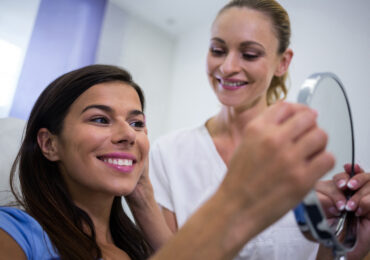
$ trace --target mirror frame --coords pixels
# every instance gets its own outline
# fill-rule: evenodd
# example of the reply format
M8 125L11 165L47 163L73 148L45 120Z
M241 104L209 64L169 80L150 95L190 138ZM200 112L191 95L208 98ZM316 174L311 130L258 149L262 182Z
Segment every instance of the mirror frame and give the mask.
M315 190L311 190L302 201L294 210L295 217L298 225L303 234L306 236L310 233L317 241L327 247L332 248L335 258L338 259L342 257L345 257L346 253L352 250L356 243L356 233L348 232L345 234L344 243L339 241L336 234L330 226L316 194ZM342 83L335 74L328 72L316 73L308 77L303 84L299 92L297 102L309 106L316 89L319 83L326 78L330 78L336 81L344 96L348 110L349 115L352 145L352 162L351 176L353 176L354 172L355 149L353 125L352 115L346 92ZM354 213L345 211L339 218L339 227L343 227L344 221L349 221L349 225L357 225L357 217L355 217Z

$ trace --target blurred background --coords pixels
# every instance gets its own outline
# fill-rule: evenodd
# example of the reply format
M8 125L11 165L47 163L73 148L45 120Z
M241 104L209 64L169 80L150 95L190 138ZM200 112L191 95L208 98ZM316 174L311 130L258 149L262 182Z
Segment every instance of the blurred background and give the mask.
M228 0L189 0L185 1L173 0L0 0L0 118L11 117L27 119L33 104L40 93L53 79L66 72L89 64L100 63L117 65L127 69L132 73L134 79L144 90L147 100L146 114L148 119L149 137L151 141L168 132L180 128L199 125L218 111L219 105L208 84L205 69L205 64L211 24L218 11ZM291 46L295 53L290 69L290 89L288 100L295 101L300 87L307 76L317 72L332 72L338 75L347 90L354 118L357 161L366 169L370 170L370 84L368 78L370 71L370 0L312 0L308 1L288 0L279 0L290 15L292 26L292 39Z

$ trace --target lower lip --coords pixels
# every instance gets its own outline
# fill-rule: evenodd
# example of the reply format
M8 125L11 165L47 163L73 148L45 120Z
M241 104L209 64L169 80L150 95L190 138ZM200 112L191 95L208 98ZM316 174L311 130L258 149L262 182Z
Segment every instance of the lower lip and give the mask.
M120 172L125 173L129 173L133 171L134 167L134 165L130 166L118 165L111 164L103 161L103 163L112 168Z
M227 90L234 91L244 87L245 86L247 85L245 84L238 86L234 86L224 85L220 83L219 85L224 89Z

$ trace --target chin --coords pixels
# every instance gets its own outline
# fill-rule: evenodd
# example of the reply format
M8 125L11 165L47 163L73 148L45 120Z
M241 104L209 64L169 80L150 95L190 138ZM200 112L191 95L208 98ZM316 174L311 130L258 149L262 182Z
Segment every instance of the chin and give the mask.
M228 107L238 108L250 108L262 103L266 105L267 107L266 99L266 95L256 96L251 97L253 96L234 95L233 96L229 95L225 95L219 94L217 97L221 104Z
M245 103L244 100L242 100L240 96L232 96L218 95L218 99L222 105L230 107L237 107Z
M124 191L119 192L115 195L118 196L126 196L132 194L134 190L134 188L130 189L127 189Z
M115 196L126 196L132 193L134 190L136 186L137 185L130 185L124 184L126 185L120 185L113 187L111 187L110 191L109 189L109 193L113 194Z

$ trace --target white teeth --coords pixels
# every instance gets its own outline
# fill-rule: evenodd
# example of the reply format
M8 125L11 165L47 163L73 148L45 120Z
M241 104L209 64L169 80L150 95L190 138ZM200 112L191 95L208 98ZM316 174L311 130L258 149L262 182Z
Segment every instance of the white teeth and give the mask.
M103 161L108 163L110 164L122 166L132 166L133 162L133 160L127 159L111 158L104 158Z
M243 81L237 82L231 82L223 81L222 84L227 86L236 87L246 84L246 82L241 82Z

